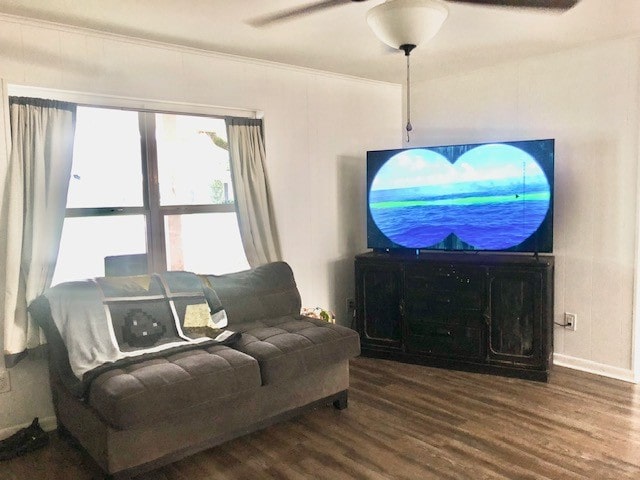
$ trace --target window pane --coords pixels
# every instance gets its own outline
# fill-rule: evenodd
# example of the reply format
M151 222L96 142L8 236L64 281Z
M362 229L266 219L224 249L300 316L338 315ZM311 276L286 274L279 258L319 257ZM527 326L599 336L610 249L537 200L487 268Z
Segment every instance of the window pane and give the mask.
M224 120L206 117L165 114L156 114L156 135L158 162L158 170L161 205L201 205L233 203L233 193L228 153L226 146L226 128Z
M169 270L184 270L207 274L221 274L248 269L249 267L242 245L235 211L228 213L215 213L176 215L165 216L165 230L167 254L167 265Z
M106 256L146 253L146 226L145 215L123 215L106 217L71 217L65 219L62 233L61 244L53 284L71 280L76 280L100 276L104 276L104 260Z
M66 208L129 206L143 206L143 185L141 161L141 145L137 112L100 108L78 107L72 169Z

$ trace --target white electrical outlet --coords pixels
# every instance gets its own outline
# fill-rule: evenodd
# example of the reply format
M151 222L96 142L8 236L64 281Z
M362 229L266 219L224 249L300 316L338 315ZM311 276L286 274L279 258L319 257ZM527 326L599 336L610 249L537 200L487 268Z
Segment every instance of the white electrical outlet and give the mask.
M10 392L11 388L9 373L7 370L0 370L0 394Z
M570 329L568 330L576 331L577 315L573 313L571 313L565 312L564 317L565 328Z

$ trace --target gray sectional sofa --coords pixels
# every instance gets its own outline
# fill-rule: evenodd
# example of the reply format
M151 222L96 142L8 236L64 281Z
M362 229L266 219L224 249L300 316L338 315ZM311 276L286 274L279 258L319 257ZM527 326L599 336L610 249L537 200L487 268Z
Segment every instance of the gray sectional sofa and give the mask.
M68 351L52 317L51 292L47 292L31 304L30 312L44 330L49 342L51 387L60 431L70 434L93 458L106 473L114 478L125 478L147 471L298 414L311 407L331 403L341 409L346 407L349 382L349 359L360 353L359 335L351 329L300 315L301 299L291 270L286 263L277 262L246 271L221 276L207 275L206 280L226 311L230 329L243 333L241 339L230 345L204 344L187 348L177 348L142 356L132 361L103 366L93 374L78 378L69 364ZM67 299L69 304L84 309L82 295Z

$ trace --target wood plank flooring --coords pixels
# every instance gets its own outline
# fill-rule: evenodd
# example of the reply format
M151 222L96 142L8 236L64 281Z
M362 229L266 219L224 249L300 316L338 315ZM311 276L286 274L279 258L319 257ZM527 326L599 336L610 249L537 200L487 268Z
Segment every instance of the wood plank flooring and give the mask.
M296 419L227 443L147 474L138 478L163 480L344 479L432 479L459 480L502 479L561 480L584 479L607 480L640 479L640 386L556 367L548 384L477 374L451 371L374 359L358 358L351 362L351 384L348 410L320 408ZM57 480L98 478L99 473L85 456L54 435L49 447L12 461L0 463L0 480L48 479Z

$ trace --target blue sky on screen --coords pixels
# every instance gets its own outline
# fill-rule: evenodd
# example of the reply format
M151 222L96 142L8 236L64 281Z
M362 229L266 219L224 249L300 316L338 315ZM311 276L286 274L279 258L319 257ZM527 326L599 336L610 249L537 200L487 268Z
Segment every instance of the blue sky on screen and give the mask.
M541 168L531 155L516 147L503 144L489 144L473 148L462 155L453 164L445 157L432 149L413 149L400 152L389 159L378 171L371 185L371 191L431 186L451 185L470 182L494 182L498 184L507 184L526 179L527 184L548 183Z

